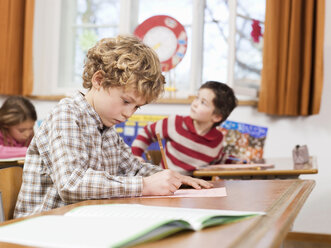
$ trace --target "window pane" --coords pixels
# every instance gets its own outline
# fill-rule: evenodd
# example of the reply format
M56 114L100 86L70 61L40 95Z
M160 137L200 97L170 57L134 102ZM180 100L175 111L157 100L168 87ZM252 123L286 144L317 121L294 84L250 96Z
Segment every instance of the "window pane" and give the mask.
M121 1L115 0L77 0L77 8L76 25L94 24L102 26L103 25L118 25L119 21L119 2Z
M62 38L61 45L64 49L61 49L60 66L59 87L77 88L81 88L82 82L82 75L85 55L89 48L91 48L96 42L102 38L116 36L118 32L119 16L120 10L119 1L115 0L63 0L63 14L66 18L62 23Z
M191 41L192 5L192 0L164 0L160 1L146 0L140 0L138 18L138 22L139 24L151 17L157 15L166 15L170 16L174 18L183 25L185 29L187 34L188 44L185 56L173 69L168 72L164 73L167 83L166 87L175 87L177 90L176 94L168 92L165 93L165 97L171 96L179 98L187 97L188 93L190 76L191 50Z
M228 41L229 28L229 12L228 5L226 0L207 0L206 3L205 14L204 37L204 47L203 70L203 82L210 80L220 81L226 83L227 81L228 55Z
M74 59L75 57L74 66L75 64L74 73L75 71L74 78L74 84L80 86L82 82L81 76L82 76L83 69L85 56L89 48L91 48L96 42L102 38L109 37L114 37L117 33L117 27L108 27L106 28L97 27L93 28L76 28L75 47L75 54Z
M260 82L260 75L262 67L262 59L263 39L262 35L264 31L265 7L265 0L237 0L237 21L236 26L237 30L236 37L236 59L234 77L236 87L237 86L259 88Z

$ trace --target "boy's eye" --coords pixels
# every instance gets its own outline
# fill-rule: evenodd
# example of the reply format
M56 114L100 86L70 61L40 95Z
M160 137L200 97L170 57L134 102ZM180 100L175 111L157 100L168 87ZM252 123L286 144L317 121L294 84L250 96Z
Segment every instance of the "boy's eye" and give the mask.
M130 101L128 101L124 99L123 98L123 102L126 104L130 103L128 102Z

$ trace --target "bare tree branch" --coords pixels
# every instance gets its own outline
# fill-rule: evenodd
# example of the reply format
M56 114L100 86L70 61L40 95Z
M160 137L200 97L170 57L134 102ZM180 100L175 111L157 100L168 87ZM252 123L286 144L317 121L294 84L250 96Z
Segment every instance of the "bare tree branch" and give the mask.
M262 69L257 68L246 63L239 59L236 54L236 61L239 67L242 69L253 73L260 74L261 70ZM221 26L219 21L215 18L214 17L213 11L207 6L206 5L206 9L213 23L215 23L217 26L221 36L224 40L226 42L228 42L228 38L225 34L222 27ZM244 39L248 39L244 32L242 31L244 30L246 25L247 25L248 20L245 20L243 25L242 25L241 29L237 29L237 33L239 36L239 38L236 45L237 45L238 48L240 46L240 42ZM259 51L261 50L256 47L252 46L255 49Z

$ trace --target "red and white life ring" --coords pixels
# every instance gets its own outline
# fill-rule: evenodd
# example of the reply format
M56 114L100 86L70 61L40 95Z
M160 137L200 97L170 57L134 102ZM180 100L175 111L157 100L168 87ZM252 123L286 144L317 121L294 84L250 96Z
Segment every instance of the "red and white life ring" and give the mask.
M177 65L183 58L186 52L187 48L187 35L185 30L182 24L175 19L169 16L165 15L156 15L158 16L153 16L147 19L142 23L138 25L134 32L134 35L140 38L143 42L151 47L155 50L159 57L161 64L163 72L169 71Z

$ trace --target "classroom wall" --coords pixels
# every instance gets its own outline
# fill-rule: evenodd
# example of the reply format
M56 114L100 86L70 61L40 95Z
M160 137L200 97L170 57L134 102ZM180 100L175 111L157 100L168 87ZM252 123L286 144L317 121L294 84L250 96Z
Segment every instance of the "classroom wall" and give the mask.
M298 144L307 144L311 155L316 155L320 173L316 175L311 175L301 176L302 179L312 179L316 181L316 185L296 220L293 227L293 231L320 233L326 233L331 234L331 183L330 147L327 141L331 141L331 117L330 113L331 101L331 61L331 29L325 29L324 69L324 86L320 114L308 117L273 117L257 112L256 108L245 106L241 106L236 108L229 118L231 120L259 125L268 127L268 134L265 146L265 157L290 157L293 147ZM151 114L166 115L176 113L185 115L189 113L189 106L187 105L154 104L145 106L136 114ZM48 113L56 103L51 101L34 101L38 114L38 119L44 119ZM326 27L331 24L331 2L326 0ZM0 96L0 103L4 101L4 96Z

